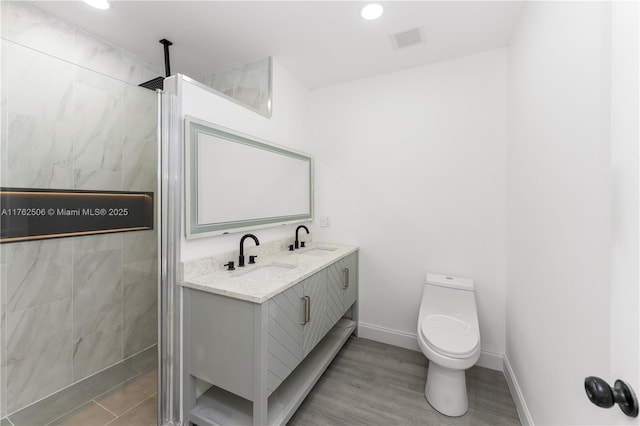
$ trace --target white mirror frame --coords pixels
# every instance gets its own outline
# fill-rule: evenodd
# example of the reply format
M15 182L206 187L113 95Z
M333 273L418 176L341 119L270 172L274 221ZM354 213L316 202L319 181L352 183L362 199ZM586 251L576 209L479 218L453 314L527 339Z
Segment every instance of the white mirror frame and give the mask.
M193 239L293 223L306 222L313 220L313 161L310 155L278 145L192 117L186 116L185 121L185 177L186 239Z

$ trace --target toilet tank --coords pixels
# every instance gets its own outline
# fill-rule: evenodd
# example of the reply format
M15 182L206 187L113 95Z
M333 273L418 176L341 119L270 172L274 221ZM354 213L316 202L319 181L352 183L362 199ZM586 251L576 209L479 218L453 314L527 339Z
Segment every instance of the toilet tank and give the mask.
M456 289L472 291L474 290L474 284L473 280L465 278L452 276L427 273L426 278L426 283L432 285L449 288Z
M471 324L477 327L477 317L474 287L473 281L469 279L465 278L434 274L427 274L426 283L424 287L419 316L420 320L423 316L430 315L443 315L452 317Z

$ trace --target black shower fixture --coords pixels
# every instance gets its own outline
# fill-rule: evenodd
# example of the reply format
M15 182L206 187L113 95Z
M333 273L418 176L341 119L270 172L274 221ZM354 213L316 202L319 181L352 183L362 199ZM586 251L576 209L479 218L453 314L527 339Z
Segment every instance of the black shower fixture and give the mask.
M143 87L154 91L158 89L163 89L164 77L159 76L143 83L139 84L140 87ZM173 43L166 39L163 39L158 42L164 45L164 51L165 69L166 77L169 77L171 74L170 70L169 47Z

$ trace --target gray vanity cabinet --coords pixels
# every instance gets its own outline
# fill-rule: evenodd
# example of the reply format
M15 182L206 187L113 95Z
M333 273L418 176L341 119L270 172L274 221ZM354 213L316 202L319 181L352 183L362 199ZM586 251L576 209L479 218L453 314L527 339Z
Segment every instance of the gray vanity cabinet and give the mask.
M333 326L355 302L357 298L357 254L353 254L333 264L327 269L328 275L327 310L327 323Z
M285 425L351 334L356 333L357 313L355 298L357 294L357 252L331 264L262 303L256 303L196 289L187 289L183 299L186 321L184 330L185 342L184 364L185 369L184 408L189 423L200 426L227 425ZM204 394L196 395L196 378L212 385Z

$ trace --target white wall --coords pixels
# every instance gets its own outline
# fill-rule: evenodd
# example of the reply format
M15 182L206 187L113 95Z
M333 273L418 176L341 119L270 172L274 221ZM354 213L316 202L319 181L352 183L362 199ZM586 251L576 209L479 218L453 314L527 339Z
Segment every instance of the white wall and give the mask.
M613 216L612 239L612 288L611 303L612 313L611 336L611 378L623 378L638 392L640 388L640 287L639 251L640 247L639 222L639 179L640 99L640 4L636 2L617 2L612 4L612 116L611 130L612 142ZM636 419L635 424L640 424L640 419Z
M507 301L506 305L507 343L506 354L529 410L531 420L537 425L560 424L608 424L615 413L616 423L625 419L618 409L604 410L591 404L585 396L583 381L586 376L595 375L608 379L610 317L611 184L610 87L610 4L603 2L531 2L525 8L509 48L509 134L507 180Z
M312 154L311 140L313 136L309 130L309 92L274 59L273 64L273 113L270 119L253 112L221 96L216 95L193 84L184 81L183 92L182 113L222 126L274 143ZM196 259L210 255L234 250L238 250L241 233L232 234L186 241L183 229L181 259L184 261ZM294 236L295 225L285 225L276 227L258 230L255 232L262 243ZM221 198L228 191L233 191L233 175L227 181L214 183L219 189Z
M506 49L494 51L344 84L311 92L316 144L312 150L316 159L316 218L329 217L331 228L314 227L314 240L354 243L360 245L360 315L362 335L417 349L416 336L418 310L426 272L444 273L468 277L475 280L483 352L504 353L505 252L506 70Z

